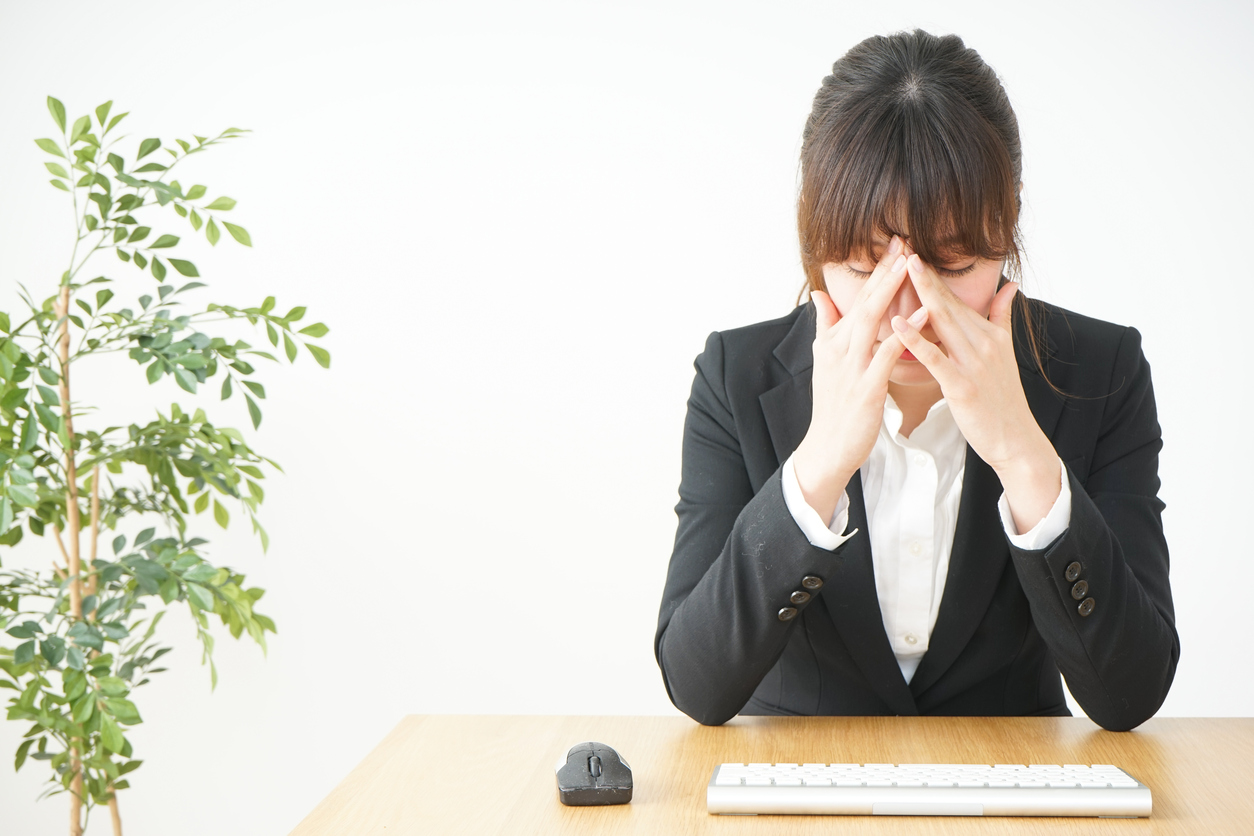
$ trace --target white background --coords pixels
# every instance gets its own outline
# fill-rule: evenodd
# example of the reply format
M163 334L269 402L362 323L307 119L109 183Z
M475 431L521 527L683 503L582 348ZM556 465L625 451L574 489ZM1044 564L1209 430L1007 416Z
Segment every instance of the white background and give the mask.
M1234 3L1037 4L904 2L356 3L6 3L0 12L0 309L16 310L18 280L49 294L69 255L69 197L51 188L33 139L55 133L43 100L56 94L74 118L112 98L133 143L244 126L255 133L190 160L180 179L238 199L233 220L250 229L256 247L208 246L171 213L153 226L179 235L210 286L195 301L255 305L269 293L329 324L330 372L303 354L293 368L265 366L265 422L253 434L241 402L189 397L168 378L148 388L140 369L119 356L78 370L75 398L102 409L79 427L149 421L156 407L199 402L287 469L268 481L263 517L274 543L266 556L241 522L227 534L200 517L215 558L247 572L279 626L266 660L254 645L219 639L220 687L212 694L185 614L165 620L172 669L136 695L146 722L132 733L143 766L120 801L128 834L277 834L293 828L406 713L672 714L651 650L657 610L674 532L682 428L693 363L708 333L787 314L802 284L793 218L800 133L814 93L835 59L864 37L915 26L962 35L1002 76L1021 123L1026 190L1027 294L1140 330L1153 371L1163 436L1162 492L1183 658L1162 715L1254 715L1248 632L1250 461L1251 186L1251 6ZM65 798L36 803L45 765L7 768L24 725L0 722L0 814L5 834L63 832ZM109 255L88 271L109 274L132 299L156 283ZM47 565L53 544L30 537L4 565Z

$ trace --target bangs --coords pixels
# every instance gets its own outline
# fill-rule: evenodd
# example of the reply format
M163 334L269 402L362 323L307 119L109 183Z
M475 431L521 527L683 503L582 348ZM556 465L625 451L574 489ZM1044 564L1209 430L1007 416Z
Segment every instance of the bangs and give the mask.
M804 263L812 279L821 274L821 264L875 256L895 233L904 238L926 263L941 264L972 256L1018 263L1017 229L1018 211L1017 178L1004 141L967 101L946 96L924 96L906 80L895 94L869 97L835 123L820 127L821 139L804 162L799 218Z

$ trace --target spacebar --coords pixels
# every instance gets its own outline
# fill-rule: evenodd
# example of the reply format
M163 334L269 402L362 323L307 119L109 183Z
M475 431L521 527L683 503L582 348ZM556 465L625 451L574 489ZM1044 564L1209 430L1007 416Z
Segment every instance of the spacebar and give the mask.
M978 803L911 802L874 802L872 809L873 815L917 815L940 816L948 815L955 816L983 816L983 805Z

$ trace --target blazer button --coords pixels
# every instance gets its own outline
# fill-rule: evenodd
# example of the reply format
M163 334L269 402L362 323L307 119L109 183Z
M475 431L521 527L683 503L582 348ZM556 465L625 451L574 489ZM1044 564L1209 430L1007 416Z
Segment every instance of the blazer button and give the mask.
M1081 602L1078 607L1078 614L1083 617L1086 617L1093 612L1095 605L1095 600L1090 597Z
M824 583L824 581L819 577L812 575L808 575L803 578L801 584L806 590L815 591L821 589Z
M1071 589L1071 595L1074 600L1079 601L1085 598L1088 593L1089 586L1086 580L1078 580Z
M793 592L790 597L791 604L799 605L803 605L809 601L811 597L808 592L798 590Z
M1072 562L1066 567L1065 574L1067 581L1072 582L1077 580L1082 570L1082 565L1078 562Z
M778 615L778 619L783 622L787 622L796 617L798 610L792 607L784 607L779 610Z

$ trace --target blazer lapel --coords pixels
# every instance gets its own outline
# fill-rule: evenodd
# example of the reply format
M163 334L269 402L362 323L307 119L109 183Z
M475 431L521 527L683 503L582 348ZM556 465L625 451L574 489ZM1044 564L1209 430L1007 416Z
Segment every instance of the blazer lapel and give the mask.
M936 682L954 662L968 643L987 611L1010 554L997 504L1003 488L994 470L968 445L959 511L942 600L927 652L921 661L910 684L910 690L916 698ZM1026 347L1017 341L1016 350L1020 366L1020 377L1029 406L1043 432L1052 439L1065 402L1040 375ZM1050 357L1056 354L1056 344L1051 337L1048 341Z
M895 715L918 715L918 710L887 639L878 602L860 472L854 473L846 488L850 498L849 527L859 529L859 533L846 544L833 572L829 574L821 599L847 648L872 688ZM814 307L811 302L801 313L786 337L773 352L792 376L788 380L762 394L759 399L776 455L780 464L796 449L808 430L812 411L811 381L813 368L812 347L815 329Z

